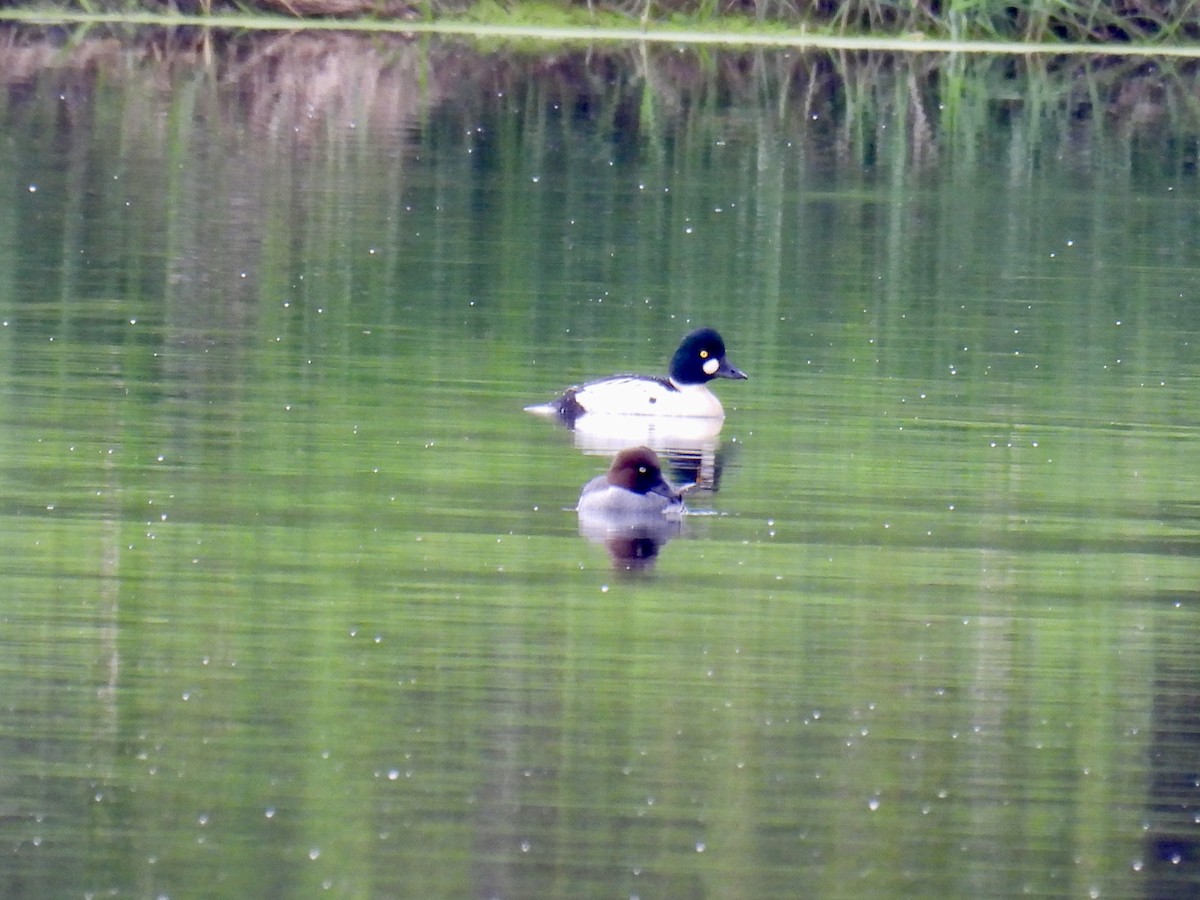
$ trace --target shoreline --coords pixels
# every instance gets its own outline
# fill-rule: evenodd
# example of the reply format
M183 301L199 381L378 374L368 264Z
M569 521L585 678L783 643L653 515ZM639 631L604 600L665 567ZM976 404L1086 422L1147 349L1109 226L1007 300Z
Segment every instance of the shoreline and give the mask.
M495 40L530 40L553 44L673 44L730 48L770 48L833 51L865 51L916 54L987 55L1031 57L1062 56L1086 56L1200 59L1200 46L1116 43L1065 43L1002 41L958 41L923 36L853 36L821 33L799 29L778 29L746 32L680 28L655 23L642 27L505 25L446 19L436 21L294 18L281 16L223 14L200 16L148 13L84 13L43 9L0 9L0 22L33 26L98 25L238 31L321 32L333 31L387 34L438 35Z

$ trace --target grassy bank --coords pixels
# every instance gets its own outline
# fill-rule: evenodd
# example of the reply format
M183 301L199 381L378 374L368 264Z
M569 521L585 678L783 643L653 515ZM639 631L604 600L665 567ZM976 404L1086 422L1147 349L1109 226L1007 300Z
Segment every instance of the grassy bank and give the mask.
M1200 2L1169 0L925 0L901 3L888 0L633 0L340 0L80 0L69 3L0 3L0 17L18 17L38 10L51 14L139 17L147 15L192 17L264 15L335 21L343 26L349 21L456 24L497 28L614 30L658 28L718 31L727 36L809 34L842 38L900 38L908 40L970 41L1181 46L1200 43Z

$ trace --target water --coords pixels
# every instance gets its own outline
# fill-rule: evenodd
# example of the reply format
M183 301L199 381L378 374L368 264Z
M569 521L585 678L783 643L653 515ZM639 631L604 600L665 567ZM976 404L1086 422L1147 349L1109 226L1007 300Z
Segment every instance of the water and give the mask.
M708 71L689 52L563 56L549 72L510 57L338 36L218 42L212 69L189 47L81 45L106 78L46 61L29 35L9 47L0 235L0 505L4 592L0 604L0 833L4 896L1193 896L1197 886L1197 373L1195 122L1142 101L1081 116L1074 82L995 60L947 63L938 90L961 89L954 116L930 100L929 60L840 62L785 53L718 58ZM679 336L699 323L718 327L748 381L717 383L728 420L696 447L716 481L650 567L627 572L579 532L572 505L610 450L521 411L573 382L617 371L662 372ZM1117 81L1101 66L1082 80L1130 91L1149 77L1133 63Z

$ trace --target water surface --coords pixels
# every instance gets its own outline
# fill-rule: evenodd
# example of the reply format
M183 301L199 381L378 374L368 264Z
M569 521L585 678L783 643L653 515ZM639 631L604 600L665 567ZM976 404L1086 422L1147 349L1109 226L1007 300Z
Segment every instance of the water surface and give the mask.
M1197 889L1198 435L1196 123L1147 88L1140 62L1055 77L998 60L835 60L784 53L716 57L708 69L687 52L566 54L550 61L474 53L450 42L407 45L331 36L217 43L215 61L86 43L49 67L40 51L12 57L0 150L0 504L3 895L7 896L702 897L1192 896ZM716 384L728 418L702 448L712 479L652 566L629 573L579 533L573 502L611 450L521 411L571 383L615 371L660 373L683 332L717 326L749 381ZM1081 112L1075 79L1109 105Z

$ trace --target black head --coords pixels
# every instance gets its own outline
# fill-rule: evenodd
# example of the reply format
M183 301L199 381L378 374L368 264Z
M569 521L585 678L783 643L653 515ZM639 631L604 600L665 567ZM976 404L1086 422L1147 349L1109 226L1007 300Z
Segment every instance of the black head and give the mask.
M702 384L719 377L735 379L747 379L746 375L729 363L725 357L725 345L719 333L711 328L703 328L686 335L673 356L670 366L670 377L679 384Z

